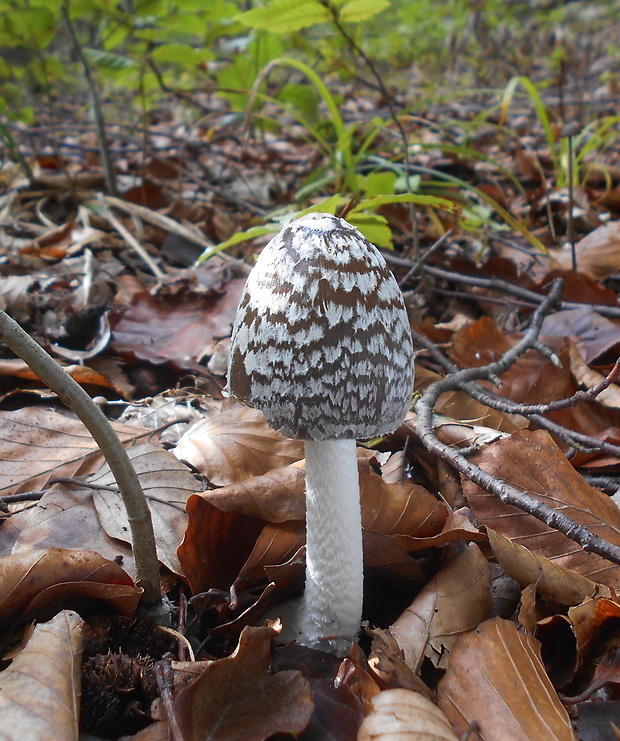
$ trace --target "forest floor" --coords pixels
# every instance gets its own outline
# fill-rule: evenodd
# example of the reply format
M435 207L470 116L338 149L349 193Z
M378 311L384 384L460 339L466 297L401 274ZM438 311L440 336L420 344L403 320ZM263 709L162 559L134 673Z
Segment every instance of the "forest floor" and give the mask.
M425 723L441 739L616 739L620 722L620 428L620 303L620 64L617 26L562 38L561 29L488 36L473 12L470 30L480 54L472 59L457 45L430 98L425 69L379 67L386 90L382 92L361 59L357 78L326 77L353 145L323 147L290 112L267 100L250 123L211 87L165 96L142 122L119 91L101 90L112 170L107 173L96 126L86 112L87 90L40 101L34 125L8 124L22 159L9 151L0 174L0 300L4 309L97 401L128 451L151 508L163 591L173 610L170 625L160 626L142 606L123 501L101 452L81 422L18 356L0 346L0 618L3 652L0 693L4 737L161 740L298 738L307 741L392 738L390 728L416 736ZM265 615L304 588L304 443L284 438L267 425L261 413L224 399L230 335L244 283L255 257L292 214L309 207L343 215L379 245L403 292L415 340L416 401L398 432L358 446L365 552L364 633L345 658L278 641L279 623L265 623ZM587 3L574 3L572 23L588 25ZM383 122L363 155L358 148L378 117ZM325 128L334 125L333 115L320 108ZM340 165L350 154L355 173ZM562 62L550 61L563 43Z

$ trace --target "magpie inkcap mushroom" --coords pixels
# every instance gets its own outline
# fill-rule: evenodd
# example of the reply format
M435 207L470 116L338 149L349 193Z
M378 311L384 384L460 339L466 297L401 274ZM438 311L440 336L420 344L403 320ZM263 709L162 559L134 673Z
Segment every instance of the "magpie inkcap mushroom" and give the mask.
M288 225L264 248L247 280L233 328L228 377L229 394L264 413L269 424L284 435L305 440L306 464L306 587L299 621L300 641L315 646L324 635L356 636L360 628L363 585L362 540L356 441L391 432L401 425L409 406L413 385L413 350L410 327L401 292L381 253L346 221L325 213L311 213Z

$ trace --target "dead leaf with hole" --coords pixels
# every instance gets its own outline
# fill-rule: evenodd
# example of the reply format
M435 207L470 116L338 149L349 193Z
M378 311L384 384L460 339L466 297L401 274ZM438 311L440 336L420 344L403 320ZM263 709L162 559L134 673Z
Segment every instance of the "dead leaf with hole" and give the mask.
M480 734L487 741L576 741L569 717L546 673L540 655L540 644L534 637L520 633L512 622L497 617L483 623L474 631L462 637L453 650L446 673L439 683L437 697L438 706L444 712L458 736L465 733L473 722L480 724Z
M436 665L445 669L449 654L460 635L473 629L486 618L492 605L490 566L477 545L470 544L443 567L441 571L422 589L411 604L390 628L404 654L405 660L409 667L417 672L425 655Z
M142 591L134 587L131 579L117 563L107 560L96 553L53 548L45 551L30 551L0 558L0 624L5 625L19 618L28 618L64 607L91 603L93 599L100 599L119 611L132 612L138 604Z
M358 732L357 741L430 741L459 741L454 733L447 718L435 704L421 694L408 689L391 689L380 693L372 700L373 710L364 720Z
M77 741L79 734L79 707L83 620L74 612L65 609L50 621L36 625L26 645L7 668L0 674L0 715L2 719L2 741Z
M270 672L271 640L277 637L278 631L271 627L244 628L237 647L231 656L210 663L199 678L179 693L174 704L174 710L186 741L201 741L206 738L216 741L262 741L277 733L300 734L308 725L314 709L309 684L298 671L288 670L274 673Z
M188 497L200 490L201 485L187 468L166 450L148 443L131 448L128 453L148 502L152 518L158 557L161 562L176 575L183 575L182 568L177 555L177 550L185 535L187 524L186 504ZM130 531L125 507L120 492L93 489L93 500L103 527L109 537L130 543ZM98 473L89 478L89 482L104 486L115 486L115 480L106 463Z
M73 414L62 414L39 407L26 407L16 411L0 411L0 460L2 464L0 472L0 495L4 495L43 489L50 478L81 476L91 473L100 467L103 457L98 447L83 424ZM133 426L111 423L123 443L128 446L153 436L153 431Z
M261 412L232 402L221 413L193 425L182 437L173 452L176 457L189 463L206 476L213 485L222 486L238 483L250 477L262 475L271 470L287 466L304 458L303 441L288 439L268 426Z
M472 460L487 472L536 497L549 506L567 515L586 527L592 532L616 545L620 545L620 511L608 497L585 482L569 463L547 432L538 431L514 433L511 437L493 444L473 456ZM620 589L620 567L595 554L586 552L575 542L528 514L512 506L503 504L499 498L464 478L463 489L468 502L479 523L486 525L519 544L526 545L527 549L587 578L616 589Z

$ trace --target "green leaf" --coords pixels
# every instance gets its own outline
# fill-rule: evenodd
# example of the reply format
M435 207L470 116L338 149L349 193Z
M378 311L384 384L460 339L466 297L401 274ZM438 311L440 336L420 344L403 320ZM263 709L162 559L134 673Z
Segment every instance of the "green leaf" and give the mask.
M2 18L4 29L11 37L11 46L22 44L28 48L37 47L42 50L52 41L56 32L56 20L52 12L46 8L23 8L21 9L12 9Z
M216 254L229 247L270 233L274 233L280 230L281 226L278 224L268 224L268 225L252 227L245 231L235 234L227 240L204 251L197 261L197 264L199 264Z
M264 29L274 33L290 33L320 23L329 22L330 14L327 8L322 5L316 0L272 0L268 5L250 10L235 16L234 20L238 20L246 26L256 29ZM378 0L379 4L385 0Z
M318 116L318 98L314 90L309 86L296 83L286 83L282 89L277 93L277 100L282 102L291 104L301 112L305 118L311 121L316 121Z
M351 0L343 5L339 13L340 20L344 22L357 23L361 22L373 17L386 8L390 6L390 0Z
M460 215L461 209L459 205L447 199L434 196L422 195L408 193L406 194L373 196L362 201L353 209L351 213L367 210L372 210L377 208L382 205L397 203L411 203L438 208Z
M152 53L152 58L158 62L167 62L177 64L188 67L197 67L208 58L212 58L212 54L207 50L197 50L188 44L174 43L166 43L155 48Z
M245 52L237 54L230 65L218 71L216 77L219 88L229 89L221 94L230 100L233 110L245 110L248 98L248 93L252 87L261 68L280 55L282 51L282 43L279 37L268 34L260 33L248 46Z
M114 53L91 48L83 48L84 55L88 60L93 62L99 68L117 71L129 69L137 67L136 61L127 57Z
M393 249L392 234L385 217L377 214L355 213L351 212L345 219L354 226L372 243L377 246L389 249Z
M372 172L362 179L361 186L366 196L369 197L380 195L393 194L395 190L395 185L398 176L395 172L389 171Z

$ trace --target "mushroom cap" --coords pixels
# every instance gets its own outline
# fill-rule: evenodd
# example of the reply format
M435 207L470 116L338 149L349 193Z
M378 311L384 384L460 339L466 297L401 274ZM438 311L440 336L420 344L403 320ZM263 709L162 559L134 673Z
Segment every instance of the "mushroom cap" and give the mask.
M402 423L409 406L413 385L413 350L410 325L400 289L378 250L347 222L328 214L311 213L288 225L264 248L247 280L233 329L228 374L228 392L240 401L262 410L270 425L290 437L311 440L368 438L395 430Z

